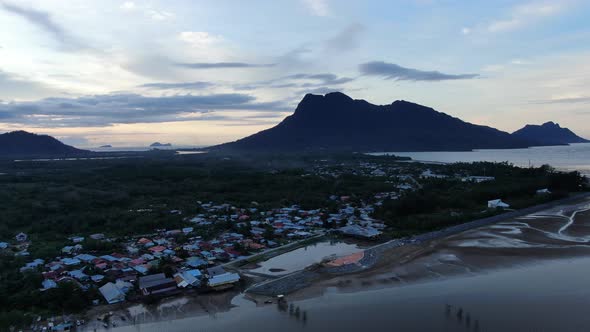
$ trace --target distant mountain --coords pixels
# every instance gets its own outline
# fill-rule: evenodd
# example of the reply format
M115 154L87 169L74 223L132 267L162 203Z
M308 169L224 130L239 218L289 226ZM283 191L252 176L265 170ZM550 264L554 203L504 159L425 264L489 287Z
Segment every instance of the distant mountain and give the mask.
M66 156L82 154L88 152L64 144L51 136L45 135L39 135L23 131L15 131L0 135L0 156Z
M112 148L112 145L110 145L106 144L108 145L103 145L98 148Z
M150 147L169 147L173 145L170 143L165 143L155 142L150 145Z
M276 151L341 150L358 151L425 151L464 150L494 148L523 148L534 144L493 128L471 124L424 106L405 101L396 101L388 105L379 106L371 104L364 100L354 100L342 93L334 92L324 96L309 94L304 97L293 114L276 126L237 141L216 146L210 149Z
M552 122L547 122L541 125L527 125L521 129L516 131L512 134L514 137L531 141L546 145L564 144L575 143L585 143L590 141L580 137L567 128L562 128L559 124Z

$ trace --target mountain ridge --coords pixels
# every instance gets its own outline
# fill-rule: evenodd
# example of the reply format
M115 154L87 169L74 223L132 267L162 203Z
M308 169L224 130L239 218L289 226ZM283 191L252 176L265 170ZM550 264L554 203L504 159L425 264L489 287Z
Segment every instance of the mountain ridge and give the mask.
M523 148L539 144L516 137L491 127L472 124L425 106L402 100L398 100L386 105L375 105L363 100L356 100L340 92L334 92L324 95L307 94L298 105L294 113L275 126L236 141L215 146L211 149L242 150L276 150L295 151L318 150L349 150L369 152L374 151L460 151L491 148Z
M513 136L523 139L534 141L543 144L547 144L551 145L556 144L585 143L590 142L590 141L577 135L569 129L561 127L558 123L557 123L551 121L543 123L542 125L535 125L527 124L522 128L512 133Z
M78 155L88 153L88 151L79 149L65 144L53 137L48 135L40 135L23 131L21 130L0 134L0 156L23 156L27 155L36 156L65 156Z

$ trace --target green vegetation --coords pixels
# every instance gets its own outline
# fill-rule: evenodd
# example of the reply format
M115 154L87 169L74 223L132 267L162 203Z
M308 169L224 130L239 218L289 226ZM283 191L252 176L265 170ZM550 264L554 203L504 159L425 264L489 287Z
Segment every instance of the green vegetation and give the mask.
M458 179L444 179L432 178L422 181L422 188L414 191L409 191L397 200L388 200L375 212L375 217L384 221L390 228L390 234L394 236L406 236L435 230L472 220L487 217L502 212L497 210L488 210L486 205L488 200L501 199L515 209L526 207L565 197L570 193L585 189L586 181L578 172L565 173L557 172L547 165L537 168L519 168L507 163L495 163L481 162L470 164L462 163L440 166L437 170L450 174L484 174L495 177L495 181L487 181L479 183L465 182ZM537 196L536 191L543 188L550 188L551 194Z
M486 209L487 200L501 198L517 209L565 196L572 192L585 189L584 179L577 173L559 173L548 167L524 169L504 163L485 163L442 165L427 165L399 162L397 158L356 155L322 156L318 155L226 156L210 155L164 156L112 160L0 163L0 194L0 241L14 242L14 236L21 231L27 233L31 241L28 258L15 256L16 248L6 249L0 257L0 329L10 326L25 326L39 315L45 317L66 312L76 312L85 308L97 297L95 288L83 292L73 283L61 283L58 288L40 292L42 278L39 272L21 273L18 269L35 258L52 259L58 255L63 246L72 244L68 237L78 235L87 237L82 244L87 252L99 255L121 250L125 237L154 233L156 229L173 229L191 225L187 219L201 212L197 201L223 203L246 208L256 203L261 210L297 204L304 209L321 209L334 214L339 204L329 197L350 196L350 205L375 202L376 193L400 192L396 186L409 182L415 190L404 191L398 200L385 200L373 215L388 224L390 236L408 235L432 230L497 213ZM209 239L224 231L245 232L231 224L217 223L208 227L195 229L196 235ZM484 175L496 177L494 181L478 183L464 182L460 178L471 175ZM448 178L420 178L420 174L427 168ZM87 236L94 233L104 233L113 241L94 241ZM165 261L157 270L170 275L173 269ZM534 194L540 188L549 188L553 194L541 196ZM371 166L386 170L387 175L373 175ZM267 228L264 237L273 239L273 228ZM403 182L397 175L406 176ZM183 214L171 213L179 209Z

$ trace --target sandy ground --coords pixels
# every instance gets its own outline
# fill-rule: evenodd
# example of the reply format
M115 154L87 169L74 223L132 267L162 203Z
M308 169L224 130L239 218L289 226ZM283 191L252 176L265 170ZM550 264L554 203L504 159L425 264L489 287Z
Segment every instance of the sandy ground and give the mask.
M573 257L590 256L590 201L587 200L574 205L561 207L465 232L460 234L418 245L412 245L391 249L382 254L377 264L371 269L357 273L338 276L325 276L308 287L289 295L290 299L303 299L317 296L329 290L336 290L342 292L353 292L361 290L398 286L415 282L421 282L463 275L483 273L494 270L539 263L549 260Z

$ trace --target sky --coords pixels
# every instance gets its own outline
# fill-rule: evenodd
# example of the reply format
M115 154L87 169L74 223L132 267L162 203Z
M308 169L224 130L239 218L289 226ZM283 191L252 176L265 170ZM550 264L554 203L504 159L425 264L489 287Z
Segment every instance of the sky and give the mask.
M425 105L472 123L487 125L511 132L525 125L555 121L590 139L590 1L578 0L531 1L429 0L172 0L162 1L0 0L0 132L20 130L49 134L77 147L116 146L144 146L156 141L191 146L202 146L231 141L273 126L292 113L306 93L324 94L335 90L379 105L402 99Z

